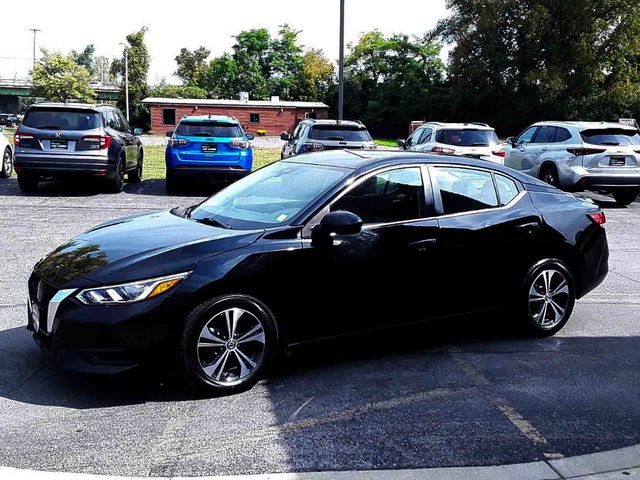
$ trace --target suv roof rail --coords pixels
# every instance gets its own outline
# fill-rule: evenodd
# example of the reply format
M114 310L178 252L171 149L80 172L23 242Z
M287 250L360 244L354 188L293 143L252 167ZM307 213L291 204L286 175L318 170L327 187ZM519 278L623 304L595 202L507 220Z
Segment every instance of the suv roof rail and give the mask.
M480 122L467 122L466 124L472 125L476 125L481 126L488 127L490 126L486 123Z

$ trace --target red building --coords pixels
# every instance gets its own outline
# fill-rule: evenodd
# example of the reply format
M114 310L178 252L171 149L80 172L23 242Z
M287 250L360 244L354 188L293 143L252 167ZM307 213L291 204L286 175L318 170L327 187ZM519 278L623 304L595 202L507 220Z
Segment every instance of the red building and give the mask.
M141 102L151 108L151 132L157 134L163 134L174 129L183 116L198 115L224 115L238 118L246 132L257 134L259 130L264 131L267 136L278 136L284 131L292 131L298 122L306 118L327 119L329 106L320 102L301 102L281 101L276 96L270 101L209 99L184 99L158 98L148 97Z

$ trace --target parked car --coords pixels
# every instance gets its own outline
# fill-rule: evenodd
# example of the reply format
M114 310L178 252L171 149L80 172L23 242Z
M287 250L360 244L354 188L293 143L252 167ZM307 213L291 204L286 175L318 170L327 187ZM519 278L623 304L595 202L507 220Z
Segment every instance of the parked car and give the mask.
M348 121L307 119L300 122L291 134L286 132L282 132L281 139L287 142L282 149L281 155L282 159L305 153L339 149L375 150L377 147L365 125L358 121Z
M405 150L421 152L428 152L447 155L459 155L467 157L491 161L497 163L503 163L505 154L504 149L499 140L494 129L486 124L482 123L467 123L463 124L432 122L427 122L416 131L406 140L399 140L398 145Z
M7 178L11 177L13 170L13 161L14 157L13 148L9 140L4 133L4 127L0 126L0 157L1 161L0 166L0 178Z
M116 193L121 192L126 174L129 182L136 183L142 181L143 161L143 147L137 136L143 132L139 129L132 131L127 121L120 111L113 106L101 105L50 103L40 103L28 108L23 121L14 136L15 154L15 168L20 189L25 192L32 192L36 190L42 177L88 176L105 179L110 190Z
M20 123L20 120L18 116L14 114L0 114L0 126L15 127Z
M569 191L581 191L588 190L613 194L614 199L621 205L628 205L635 200L640 189L640 135L636 127L618 123L592 122L538 122L528 128L515 138L509 138L505 164L532 176L539 178L550 184Z
M29 281L29 327L37 340L65 369L114 375L147 363L177 362L177 371L192 386L213 394L230 393L249 386L264 376L277 354L289 346L328 337L478 311L508 308L508 318L537 336L552 336L568 322L575 301L603 282L608 270L608 250L603 213L591 200L565 193L534 178L490 162L454 157L409 153L332 151L295 157L260 169L196 206L138 215L107 222L71 240L37 263Z
M165 152L166 168L166 188L168 192L174 192L187 181L208 182L227 182L239 179L251 173L253 161L253 153L250 141L254 139L254 135L245 133L238 119L226 116L210 116L189 116L182 119L175 130L167 133L170 139Z

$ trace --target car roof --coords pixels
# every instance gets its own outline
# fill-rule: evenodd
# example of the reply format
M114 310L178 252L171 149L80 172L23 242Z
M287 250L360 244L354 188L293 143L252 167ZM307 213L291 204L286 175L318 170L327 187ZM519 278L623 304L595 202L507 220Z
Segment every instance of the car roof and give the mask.
M496 163L460 156L441 155L428 153L399 151L386 151L333 150L324 152L312 153L292 157L281 161L291 163L324 166L344 168L362 172L388 166L420 163L425 165L448 164L454 166L464 166L488 169L507 174L525 184L539 184L540 181L528 175Z
M34 108L67 108L77 110L77 109L98 110L114 109L115 107L111 105L105 104L98 104L76 103L49 102L40 102L34 104L29 107L29 109Z
M484 130L493 131L494 128L485 123L478 122L460 123L429 122L427 122L419 127L421 128L428 127L432 128L447 129L467 129Z
M313 125L348 126L346 127L365 127L363 123L357 120L341 120L341 121L333 119L305 119L304 122Z
M575 128L583 130L594 129L611 128L620 129L637 130L635 127L625 124L614 122L598 122L576 121L541 121L532 125L532 127L539 126L545 126L562 127Z
M238 118L228 116L220 115L197 115L195 116L186 116L181 119L180 118L180 122L184 121L197 122L215 121L216 122L235 124L239 124Z

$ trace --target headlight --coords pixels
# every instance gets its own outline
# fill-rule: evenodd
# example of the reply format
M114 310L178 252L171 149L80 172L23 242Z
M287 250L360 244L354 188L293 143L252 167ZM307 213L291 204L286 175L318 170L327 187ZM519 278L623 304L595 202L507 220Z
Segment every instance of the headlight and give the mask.
M101 305L133 303L157 296L172 289L184 279L190 272L158 278L139 281L125 284L87 289L78 293L76 297L83 303L89 305L101 304Z

